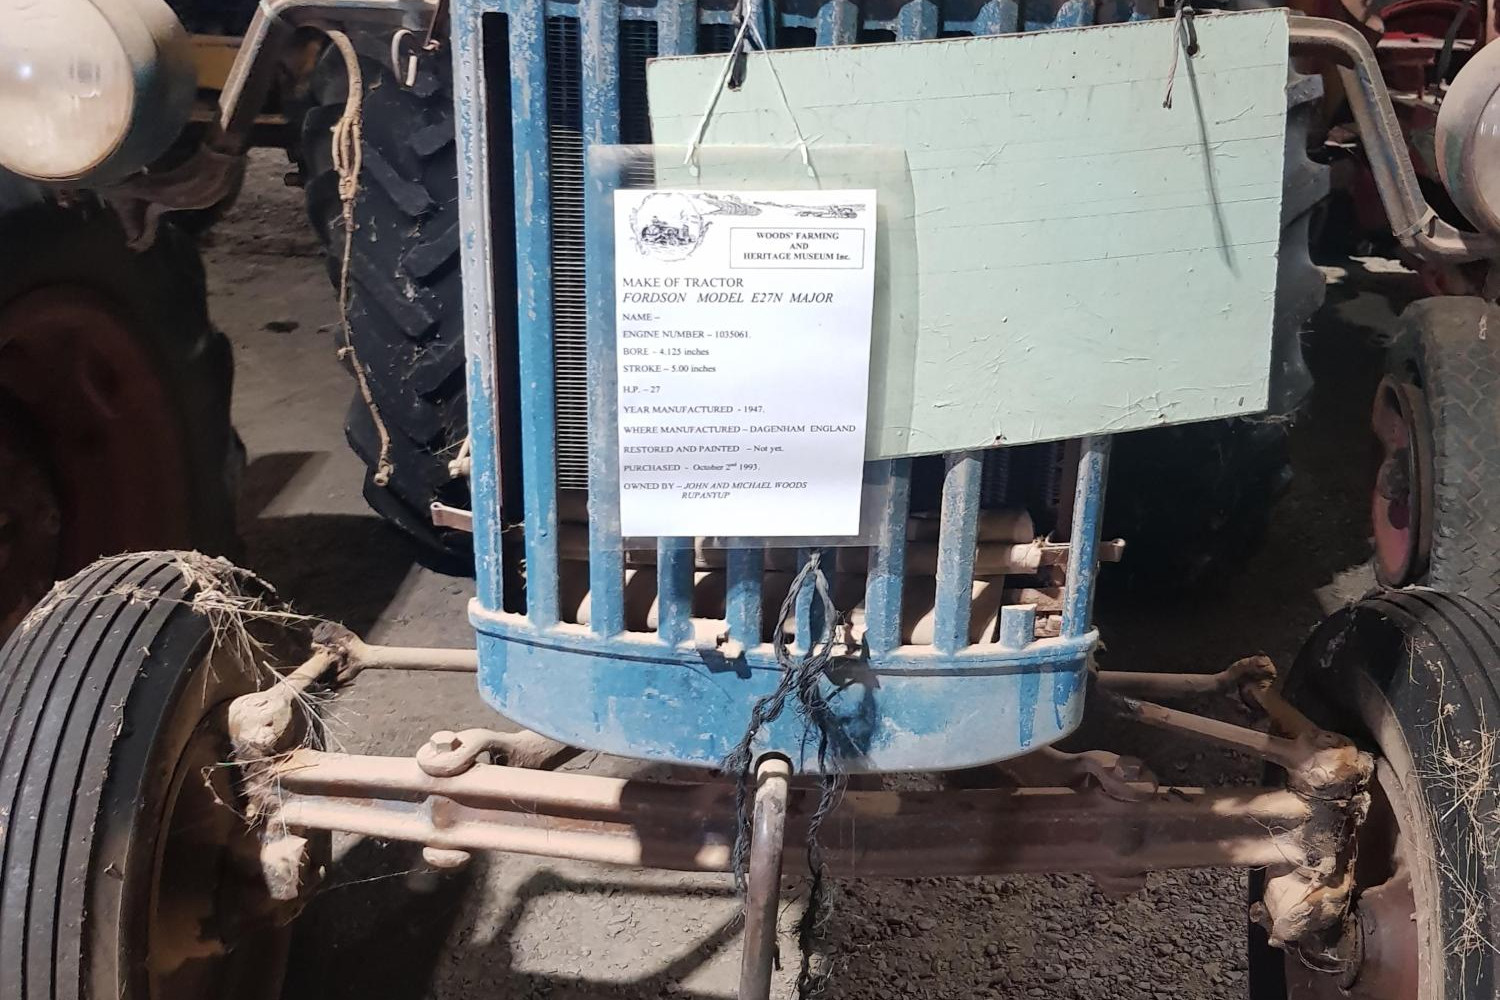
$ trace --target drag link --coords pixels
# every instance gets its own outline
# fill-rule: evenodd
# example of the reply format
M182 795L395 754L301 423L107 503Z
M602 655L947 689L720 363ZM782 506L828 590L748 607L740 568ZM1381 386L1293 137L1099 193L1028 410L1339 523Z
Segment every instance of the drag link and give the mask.
M315 649L329 654L337 664L335 679L340 684L349 683L366 669L475 673L478 669L478 655L476 649L390 646L367 643L352 631L337 622L323 621L313 631L313 645Z
M1304 714L1288 702L1270 682L1248 684L1244 689L1245 697L1262 710L1277 730L1293 738L1316 740L1323 731Z
M1237 660L1224 670L1214 673L1177 673L1098 670L1095 675L1095 683L1112 694L1141 699L1167 699L1238 693L1249 701L1252 689L1269 684L1275 679L1276 671L1273 662L1263 654Z
M1245 752L1290 770L1304 765L1309 751L1303 743L1208 717L1125 696L1114 696L1111 700L1127 718L1151 727L1192 736L1233 749Z

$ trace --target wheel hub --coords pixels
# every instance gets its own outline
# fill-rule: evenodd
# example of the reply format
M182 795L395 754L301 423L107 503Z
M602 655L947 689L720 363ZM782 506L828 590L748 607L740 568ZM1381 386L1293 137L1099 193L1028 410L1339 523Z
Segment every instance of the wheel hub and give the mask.
M1416 997L1418 992L1417 961L1418 940L1414 916L1415 902L1409 873L1400 871L1384 882L1363 891L1355 909L1360 935L1361 959L1356 977L1346 992L1351 997L1375 1000L1397 1000Z
M1431 545L1430 435L1427 424L1425 400L1419 387L1387 375L1377 390L1370 424L1381 447L1381 461L1372 492L1372 521L1377 579L1386 586L1399 587L1418 581L1426 571Z
M209 996L224 1000L269 1000L278 993L286 944L283 929L295 913L295 908L270 899L260 870L258 832L245 822L235 786L240 769L224 763L230 754L224 705L200 722L181 754L168 791L162 837L155 864L149 931L150 1000L198 1000Z
M1343 941L1343 955L1338 961L1319 961L1338 957L1300 952L1288 953L1285 964L1287 1000L1419 1000L1419 933L1416 917L1418 907L1411 872L1411 849L1401 827L1402 818L1392 800L1404 793L1389 763L1379 761L1371 787L1371 806L1359 829L1355 845L1354 900Z

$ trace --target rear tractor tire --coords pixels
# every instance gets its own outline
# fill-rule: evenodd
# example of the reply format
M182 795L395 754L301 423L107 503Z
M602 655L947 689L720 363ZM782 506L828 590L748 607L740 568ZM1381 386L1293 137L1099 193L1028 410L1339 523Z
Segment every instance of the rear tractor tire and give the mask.
M193 548L218 555L234 551L235 499L245 454L229 422L233 366L230 344L208 321L204 273L197 249L184 232L164 223L153 247L136 252L108 208L84 201L68 207L41 201L0 215L0 640L57 579L71 575L100 556L136 549Z
M448 470L467 435L467 422L454 113L447 52L422 55L414 85L406 88L391 71L389 34L351 30L364 84L362 100L363 144L348 273L347 332L353 352L348 361L361 364L374 405L389 436L388 477L379 475L383 449L370 404L356 391L345 420L348 442L367 467L364 497L374 510L417 542L423 561L442 571L464 573L472 571L472 542L466 533L432 525L431 502L468 507L468 482ZM341 53L331 45L321 58L311 81L312 106L303 120L302 138L308 214L327 251L329 276L337 290L343 277L345 234L340 186L331 151L332 129L343 114L350 84Z
M116 556L93 564L52 591L0 649L0 922L0 996L15 1000L270 1000L279 994L293 904L271 900L259 861L262 836L244 817L252 815L230 754L227 720L229 702L273 682L267 669L248 659L249 646L226 637L225 621L194 604L200 593L258 595L264 585L226 562L188 552ZM272 646L284 636L257 631L256 640Z
M1241 569L1262 544L1275 506L1292 481L1288 421L1251 416L1120 434L1115 440L1104 529L1111 537L1123 537L1128 543L1123 561L1103 576L1158 591L1187 590L1222 580ZM1310 224L1329 193L1328 169L1307 155L1318 128L1321 80L1293 72L1289 78L1280 246L1277 259L1277 292L1273 319L1270 411L1282 416L1294 413L1311 388L1311 376L1302 358L1301 335L1324 299L1326 281L1310 255Z

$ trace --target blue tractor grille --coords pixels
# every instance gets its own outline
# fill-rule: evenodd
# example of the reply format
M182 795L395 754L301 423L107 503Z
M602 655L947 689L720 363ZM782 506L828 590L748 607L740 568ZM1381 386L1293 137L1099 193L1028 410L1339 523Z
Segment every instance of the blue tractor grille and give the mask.
M481 652L480 691L514 720L576 745L639 757L713 765L744 728L751 703L773 687L780 672L770 647L790 580L810 552L757 546L707 551L694 539L663 538L650 550L625 549L620 537L613 431L613 297L610 237L595 223L601 190L586 168L588 146L649 143L645 64L654 56L728 51L736 31L733 4L720 0L627 6L618 0L453 0L478 597L471 610ZM954 767L1009 756L1057 739L1078 723L1088 654L1096 641L1089 619L1108 440L1093 439L1072 445L1042 445L873 463L868 475L891 486L873 545L824 552L845 643L835 708L847 725L846 765L871 770ZM790 0L777 8L749 5L772 48L916 40L1091 23L1094 0L909 0ZM824 631L805 593L788 632L795 649ZM806 767L798 724L789 718L765 737ZM1029 515L1034 536L1007 535L1007 517ZM960 702L967 707L960 725L946 718Z

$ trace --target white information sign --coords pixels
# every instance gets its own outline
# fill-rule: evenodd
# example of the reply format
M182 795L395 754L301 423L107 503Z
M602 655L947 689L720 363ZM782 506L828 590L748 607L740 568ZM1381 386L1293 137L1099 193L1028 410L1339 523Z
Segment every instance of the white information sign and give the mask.
M836 537L859 532L872 322L875 239L875 191L762 191L619 190L615 195L618 412L622 532L626 536Z

